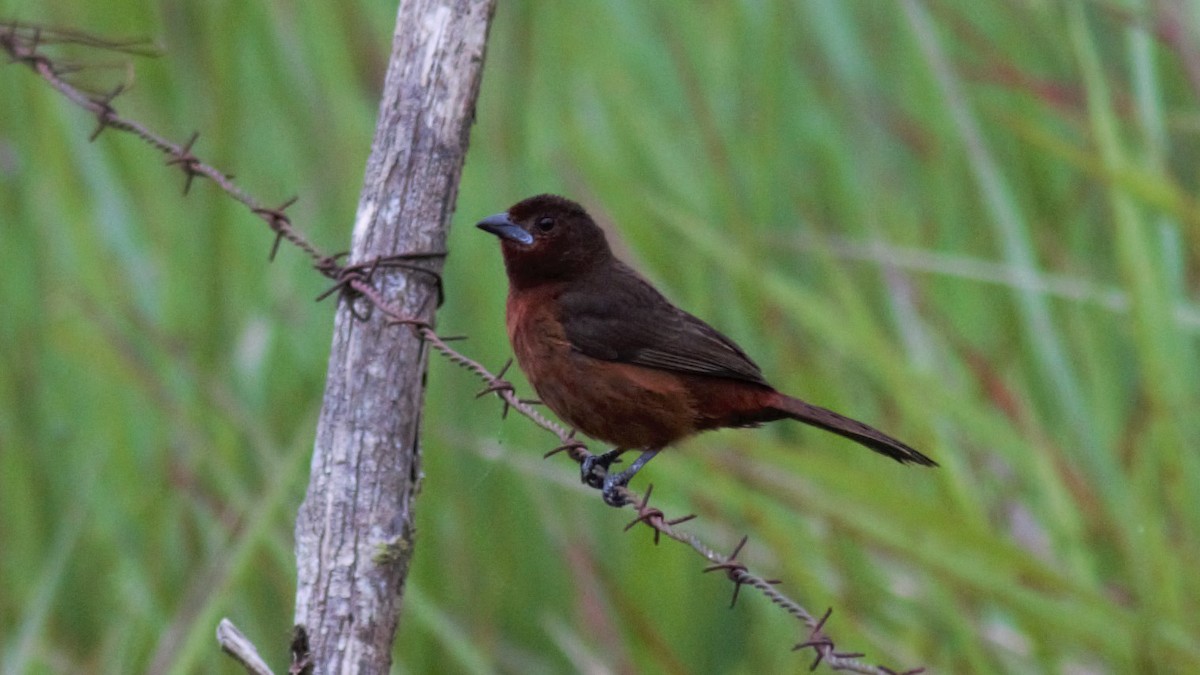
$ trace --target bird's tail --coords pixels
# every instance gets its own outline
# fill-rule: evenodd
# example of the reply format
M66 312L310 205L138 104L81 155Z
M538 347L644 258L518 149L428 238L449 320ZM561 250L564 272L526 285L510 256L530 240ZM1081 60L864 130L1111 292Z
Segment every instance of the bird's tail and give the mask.
M842 436L902 463L913 463L929 467L937 466L936 462L910 446L863 423L832 411L780 393L773 402L772 406L785 417L791 418Z

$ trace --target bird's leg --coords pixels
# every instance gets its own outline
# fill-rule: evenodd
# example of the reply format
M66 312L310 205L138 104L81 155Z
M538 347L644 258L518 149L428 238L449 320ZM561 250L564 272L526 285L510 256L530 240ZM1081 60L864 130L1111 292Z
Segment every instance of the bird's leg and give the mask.
M620 461L619 456L626 450L622 448L614 448L609 451L600 455L587 454L581 463L581 482L597 489L603 488L605 478L608 474L610 466L614 463ZM596 466L604 469L604 475L596 475L592 472Z
M620 507L625 505L626 500L617 490L622 487L626 486L639 470L659 453L658 449L644 451L628 468L621 472L615 474L607 473L603 481L602 494L604 501L611 506Z

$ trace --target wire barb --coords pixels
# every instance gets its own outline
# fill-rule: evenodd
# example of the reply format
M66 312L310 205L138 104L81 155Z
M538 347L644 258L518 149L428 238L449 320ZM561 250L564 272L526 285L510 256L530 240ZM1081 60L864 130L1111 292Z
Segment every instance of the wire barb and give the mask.
M117 117L116 111L111 102L126 89L124 84L118 84L108 93L101 97L90 99L98 108L95 114L97 118L97 126L88 138L89 142L94 142L103 131L110 126Z
M187 142L178 148L169 152L170 158L165 162L169 166L179 166L185 175L185 181L182 194L188 195L195 176L203 175L199 168L202 162L191 152L193 147L200 135L199 131L194 131ZM108 124L112 124L111 119Z
M282 239L289 234L294 234L290 219L284 211L300 199L298 195L287 200L277 207L273 208L257 208L251 209L253 213L264 219L268 225L276 234L268 259L269 262L274 262Z
M497 393L502 402L501 419L506 419L510 408L509 403L501 393L506 392L515 396L515 388L511 383L503 378L504 375L512 365L513 359L509 358L497 374L486 385L483 389L476 393L475 398L477 399L491 393Z
M658 546L664 526L674 526L695 519L696 515L692 514L668 520L660 509L648 505L653 488L653 484L649 484L640 502L636 503L635 507L638 513L637 517L625 526L624 531L628 531L639 523L644 523L654 531L654 544Z
M832 608L828 608L823 615L812 628L806 640L794 646L791 651L797 651L807 648L812 648L816 654L815 659L810 667L810 671L815 671L824 658L832 653L834 646L833 640L823 633L823 628L832 613Z
M707 573L719 570L725 570L727 577L735 584L730 608L735 607L741 586L744 582L743 578L748 572L747 566L736 559L748 541L748 535L744 535L731 554L723 561L706 567L702 572ZM778 583L777 581L767 583Z
M583 454L588 452L587 446L583 443L575 438L578 430L572 429L560 440L564 440L561 444L543 455L543 460L555 455L566 451L573 460L578 455L582 456ZM526 403L522 399L521 403Z

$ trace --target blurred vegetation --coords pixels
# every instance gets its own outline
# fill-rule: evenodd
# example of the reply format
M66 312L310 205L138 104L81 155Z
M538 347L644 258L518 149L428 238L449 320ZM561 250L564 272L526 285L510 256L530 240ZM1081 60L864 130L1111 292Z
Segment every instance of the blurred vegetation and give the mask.
M938 458L940 470L903 468L827 434L789 424L702 436L657 459L639 478L668 514L699 513L694 529L719 548L751 535L746 558L814 611L836 608L828 628L842 646L898 669L926 665L935 673L1200 673L1200 370L1197 366L1200 126L1200 13L1183 0L1003 1L529 2L500 2L451 242L441 331L468 334L463 350L497 368L509 355L502 324L504 281L495 242L470 224L533 192L558 191L584 201L611 228L616 246L672 297L740 341L781 389L872 422ZM0 69L0 663L3 673L238 672L212 640L218 616L229 615L282 671L293 604L292 520L304 490L334 305L311 303L325 284L293 250L267 266L268 229L201 181L182 199L182 177L134 139L110 131L88 144L94 122L18 65ZM797 625L751 592L728 610L730 587L688 550L621 527L630 519L581 487L567 459L541 460L555 439L474 394L480 384L444 360L431 361L418 541L396 652L396 672L796 672L809 666ZM327 251L347 247L395 10L389 3L0 1L0 16L156 40L165 56L77 74L100 91L133 77L119 109L180 140L199 129L197 150L270 204L300 193L291 215ZM89 63L127 63L125 56L81 53Z

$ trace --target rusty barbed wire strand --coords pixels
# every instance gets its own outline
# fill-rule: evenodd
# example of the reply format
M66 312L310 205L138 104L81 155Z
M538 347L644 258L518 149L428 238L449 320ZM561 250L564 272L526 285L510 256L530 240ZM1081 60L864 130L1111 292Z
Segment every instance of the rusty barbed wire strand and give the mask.
M745 538L730 557L720 554L691 533L679 530L674 526L692 519L691 515L667 520L661 510L649 506L650 487L643 497L626 488L621 488L621 493L639 516L627 526L627 531L640 522L654 530L656 544L660 534L690 547L711 564L708 570L725 569L735 586L735 593L742 586L749 586L763 594L768 600L805 625L808 630L806 637L794 649L812 648L816 654L813 669L823 661L834 670L872 675L915 675L925 670L894 671L884 666L864 663L861 659L862 654L837 651L835 643L824 631L824 625L832 611L828 611L818 619L802 605L775 588L781 582L755 575L742 563L736 561L736 557L746 543ZM577 462L581 462L587 451L586 446L574 438L575 432L550 420L519 398L510 385L496 387L494 393L508 406L526 416L539 426L557 436L562 444L547 456L564 451ZM489 387L503 381L478 362L453 349L443 341L428 326L421 326L418 331L428 343L452 362L475 374Z
M7 22L0 29L0 48L7 52L12 62L25 64L69 100L96 116L98 126L91 136L93 140L105 129L112 128L133 134L168 157L167 164L179 167L186 174L185 193L197 175L211 180L230 196L269 224L272 230L285 238L319 264L326 258L322 252L292 227L290 219L282 212L290 202L274 209L268 208L234 183L231 177L198 159L191 151L199 135L196 131L186 144L177 144L135 120L119 115L112 102L125 89L121 85L102 97L90 95L64 79L52 59L39 50L45 34L69 36L70 40L60 39L103 49L122 49L122 43L108 44L100 40L86 40L81 33L61 30L50 31L17 22Z
M371 277L380 267L393 267L430 276L435 286L438 307L444 297L440 274L407 261L445 256L444 252L408 253L345 265L338 262L345 253L328 256L297 231L284 211L296 201L295 197L271 209L233 183L232 178L199 159L191 151L199 135L196 131L185 144L177 144L153 132L143 124L118 114L111 102L125 90L121 85L101 97L93 97L63 79L53 60L37 50L44 34L40 27L9 21L0 30L0 46L15 62L24 63L69 100L96 116L98 124L91 138L110 128L131 133L169 157L166 164L179 167L186 174L185 195L196 175L208 178L266 223L276 235L268 258L273 260L281 241L286 240L312 258L316 270L337 282L318 297L317 301L337 292L357 319L370 319L369 313L359 314L354 304L360 297L385 316L388 323L411 326L417 336L451 362L475 374L486 384L479 396L494 393L504 404L502 415L513 409L559 438L560 444L544 456L565 453L579 464L589 455L587 446L575 438L575 430L566 428L540 413L529 400L519 398L512 384L502 378L511 360L497 374L446 344L450 338L439 336L428 321L405 316L390 305L371 282ZM833 609L818 618L775 587L782 582L758 576L737 558L749 539L745 536L729 556L720 554L691 533L675 527L696 517L692 515L668 519L660 509L649 505L653 485L641 496L624 486L617 490L638 516L625 527L626 532L641 523L652 529L656 546L663 535L691 548L711 564L703 571L724 571L734 586L732 607L742 586L752 587L809 629L805 637L792 650L813 649L816 655L809 670L814 670L823 662L834 670L873 675L916 675L925 669L898 671L860 661L863 654L837 651L834 642L823 629ZM59 41L124 51L123 43L112 43L69 31L53 31Z

